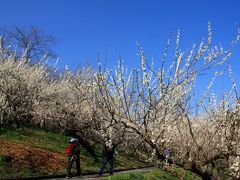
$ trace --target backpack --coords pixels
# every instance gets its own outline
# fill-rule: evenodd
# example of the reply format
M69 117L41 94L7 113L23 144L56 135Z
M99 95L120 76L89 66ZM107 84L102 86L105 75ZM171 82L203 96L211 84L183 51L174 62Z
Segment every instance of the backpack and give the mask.
M72 155L73 154L73 150L75 146L75 144L73 143L71 143L67 146L66 151L67 156L68 155Z

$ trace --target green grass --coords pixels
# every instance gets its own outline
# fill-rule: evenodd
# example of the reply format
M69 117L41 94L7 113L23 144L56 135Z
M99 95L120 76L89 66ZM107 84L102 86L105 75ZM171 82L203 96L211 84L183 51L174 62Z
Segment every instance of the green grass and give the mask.
M181 178L185 180L202 180L200 177L190 171L188 171L178 167L173 166L169 168L169 172L159 169L157 169L147 173L137 173L139 172L134 173L120 174L115 174L115 175L103 178L101 179L104 180L178 180Z
M65 135L52 132L42 129L31 127L23 127L19 129L10 128L6 129L0 129L0 139L2 140L9 141L17 143L26 144L29 146L37 148L48 151L61 153L66 160L67 165L67 157L65 154L65 149L68 144L70 137ZM37 169L33 169L26 167L20 166L12 161L10 161L11 157L6 157L0 154L0 174L4 177L21 177L30 176L43 175L50 174L47 172L42 172ZM98 172L102 159L102 146L96 144L96 157L92 157L82 146L81 149L81 168L84 173L94 172ZM146 164L138 161L138 160L133 158L129 158L121 151L114 162L114 169L125 169L142 167L146 167ZM58 170L55 174L62 174L66 172L66 168ZM72 173L76 172L75 166L73 166Z
M161 180L159 179L168 180L176 180L180 179L162 170L158 169L151 172L145 173L135 173L119 174L104 178L101 179L103 180Z
M68 144L70 137L65 135L52 132L42 129L31 127L23 127L19 129L10 128L8 129L0 129L0 139L18 143L23 143L33 147L48 151L61 153L66 160L67 165L67 157L65 154L65 149ZM180 177L184 177L189 180L193 179L199 180L201 179L194 174L181 168L175 166L171 166L170 170L175 177L169 173L161 170L157 170L152 172L143 174L139 173L131 173L127 174L115 175L108 178L112 179L172 179L176 179L176 176ZM13 157L7 157L0 154L0 171L1 177L22 177L31 176L46 175L50 174L49 172L37 169L38 168L32 168L21 166L12 161ZM96 152L96 157L92 157L82 146L81 149L81 168L84 173L91 173L98 172L101 164L102 158L102 146L97 144L95 148ZM136 158L128 154L127 150L117 149L119 153L114 162L114 170L119 170L137 168L146 167L147 164L141 162ZM62 174L66 173L66 168L60 169L53 174ZM72 172L75 173L76 171L75 166L73 166ZM107 165L106 170L109 170L109 165ZM1 143L0 148L1 150Z
M3 139L12 141L20 143L25 143L32 144L33 147L37 147L43 149L56 152L65 152L66 145L68 144L69 140L70 137L61 134L50 132L46 130L32 127L23 127L20 129L15 129L13 128L9 129L5 129L1 131L1 136L0 134L1 139Z
M188 171L182 168L178 167L174 165L172 165L169 169L172 173L177 175L179 177L183 177L187 180L202 180L202 178L190 171Z

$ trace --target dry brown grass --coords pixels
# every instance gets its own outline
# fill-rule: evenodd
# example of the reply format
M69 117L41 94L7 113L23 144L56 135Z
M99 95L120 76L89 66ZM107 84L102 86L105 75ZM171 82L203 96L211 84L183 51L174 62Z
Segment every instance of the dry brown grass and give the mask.
M6 141L0 140L1 147L0 152L3 155L12 157L14 162L20 166L32 168L36 167L41 170L51 172L55 172L66 168L66 159L65 155L60 153L48 151L30 146L30 145L22 143L18 143L10 141Z

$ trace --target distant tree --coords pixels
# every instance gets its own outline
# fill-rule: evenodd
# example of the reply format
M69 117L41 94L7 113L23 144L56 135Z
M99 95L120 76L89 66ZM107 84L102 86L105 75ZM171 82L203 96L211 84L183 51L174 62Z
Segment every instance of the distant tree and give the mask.
M2 28L1 31L2 39L1 44L1 48L5 50L8 50L9 55L13 54L14 52L17 59L23 56L23 58L27 59L27 62L35 63L41 60L41 59L54 58L54 60L57 56L53 51L51 47L55 41L55 38L52 36L47 34L42 30L34 26L30 26L29 28L25 28L17 26L12 27L14 28Z

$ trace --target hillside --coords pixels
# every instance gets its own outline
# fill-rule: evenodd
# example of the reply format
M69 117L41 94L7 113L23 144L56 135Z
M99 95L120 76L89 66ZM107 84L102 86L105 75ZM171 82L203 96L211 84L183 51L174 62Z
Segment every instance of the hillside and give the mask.
M62 175L66 173L66 169L67 157L65 153L65 149L70 138L71 137L67 136L47 131L47 130L30 127L21 127L23 128L15 129L11 128L7 129L1 129L0 134L0 170L1 178L20 177L48 175ZM98 172L101 162L101 146L95 148L97 154L95 158L90 155L82 146L81 148L81 168L83 173L91 173ZM124 151L119 150L119 154L116 159L114 166L114 169L128 169L142 167L146 167L147 164L140 162L132 157L128 157L128 156L124 154ZM72 171L75 172L75 169Z

